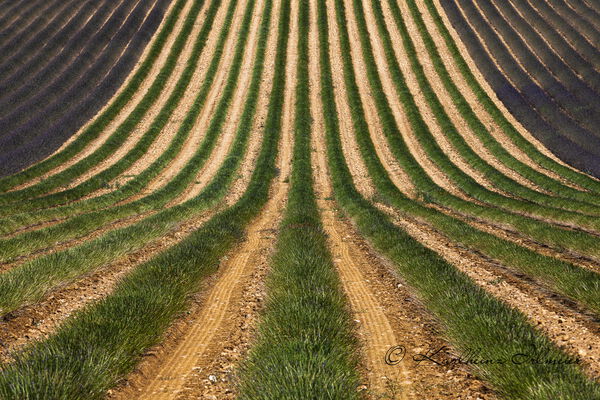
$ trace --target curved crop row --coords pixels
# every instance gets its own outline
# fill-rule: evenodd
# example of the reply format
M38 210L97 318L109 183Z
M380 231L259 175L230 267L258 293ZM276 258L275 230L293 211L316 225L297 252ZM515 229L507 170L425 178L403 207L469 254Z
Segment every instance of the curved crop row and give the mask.
M507 45L515 58L540 87L564 110L581 126L593 133L599 121L600 100L598 94L570 70L553 52L542 39L523 28L530 27L526 22L511 12L510 4L498 7L485 2L476 2L481 14L488 21L486 22Z
M566 19L580 31L581 31L592 44L600 42L600 20L598 19L598 15L595 11L591 10L584 15L582 15L575 10L563 0L549 0L548 3L562 18Z
M39 7L40 0L27 1L25 0L14 1L11 5L5 5L2 7L0 7L0 27L2 28L10 26L21 14L26 12Z
M356 391L357 384L356 361L352 358L356 345L344 295L330 254L317 207L313 184L310 147L312 130L309 94L308 53L309 3L302 0L299 4L298 19L298 60L295 92L294 133L294 144L288 201L280 226L275 252L271 260L271 269L268 279L269 298L259 328L258 338L242 367L239 399L357 399L360 395Z
M545 1L532 1L530 6L534 8L544 20L550 25L550 29L558 31L562 34L569 43L571 43L584 58L594 65L597 65L600 61L600 55L594 46L592 41L589 40L578 30L579 26L570 22L566 19L562 17ZM540 24L542 19L540 17L538 21L532 21L533 24Z
M586 52L580 48L588 46L587 40L584 45L579 41L575 40L572 46L562 35L568 36L568 33L562 33L571 30L570 26L565 23L558 26L559 31L555 30L544 18L540 11L533 8L529 3L523 2L516 2L512 5L508 4L502 8L515 16L514 21L525 30L529 32L529 36L535 40L531 44L535 47L539 46L540 40L545 40L562 59L567 64L592 88L597 92L600 91L600 74L594 68L593 60L589 61L584 58ZM532 30L533 29L542 37L536 38ZM521 15L514 15L518 11ZM599 53L595 50L594 54Z
M0 200L7 215L18 212L18 208L12 212L10 203L13 203L39 196L69 182L100 163L121 146L158 98L165 86L176 65L181 51L187 40L192 29L196 17L204 1L195 3L191 11L186 18L184 26L170 50L167 60L141 100L126 118L103 144L90 155L61 172L35 185L19 190L0 195ZM64 151L68 154L61 152L53 161L52 166L58 165L65 159L64 155L73 156L88 143L97 137L110 121L115 118L120 110L131 98L145 77L141 74L126 90L106 112L83 132L81 136ZM171 96L173 100L164 107L173 107L173 103L182 95L183 89ZM140 145L148 146L153 138L151 134L146 134ZM160 45L152 55L151 61L154 62L164 43L165 35ZM45 165L42 171L33 166L35 176L48 170ZM70 199L75 189L62 195L61 199ZM210 29L204 27L203 37L205 41ZM189 80L194 70L190 68L186 73ZM100 180L95 187L101 186L105 181ZM50 201L46 201L47 206L56 205ZM212 21L213 16L209 13L207 20ZM210 13L215 13L217 9L212 8ZM158 122L166 123L163 119L157 119ZM181 11L182 2L176 13ZM171 114L164 110L164 115ZM170 21L175 23L175 18ZM190 63L196 63L193 59ZM144 73L149 72L145 68ZM151 64L146 67L151 68Z
M473 247L492 257L551 281L551 285L561 291L568 291L570 296L577 298L597 311L600 298L594 293L600 281L598 274L549 257L543 256L514 244L477 230L460 221L421 206L416 216L433 218L437 227L468 246ZM426 193L425 202L433 201L466 212L481 216L488 220L494 220L513 225L520 230L537 238L541 241L567 247L577 248L581 251L596 254L597 238L556 229L544 223L528 220L517 215L511 216L494 208L488 208L471 203L455 197L437 187L423 171L410 154L399 133L391 134L396 128L391 116L384 120L384 132L388 132L388 137L394 153L402 165L414 181L415 185ZM383 167L375 156L373 145L368 137L368 129L364 126L360 129L361 135L356 139L363 145L363 155L372 175L382 182L377 185L381 194L392 193L394 197L403 197L384 172ZM383 28L383 17L379 8L374 5L382 40L391 45L389 35ZM364 58L371 66L370 70L374 71L373 61L367 37L362 36ZM386 107L386 99L382 92L377 92L379 107ZM424 125L423 121L419 122L419 114L412 113L413 126ZM372 85L379 85L377 76L371 72L369 79ZM379 112L383 117L387 113L380 108ZM366 27L362 26L363 31L366 36ZM398 82L403 81L398 74ZM408 96L404 101L411 102ZM359 95L352 92L353 97ZM359 107L357 103L353 108Z
M511 225L517 230L537 239L541 242L565 247L592 255L597 253L598 237L579 231L571 231L557 227L543 221L544 217L558 222L560 221L574 223L580 226L587 226L590 230L596 223L596 219L574 212L536 206L529 202L503 196L484 188L452 163L431 137L430 133L405 83L401 72L393 62L389 65L401 100L407 110L406 114L421 145L426 151L429 157L436 161L443 169L460 187L471 195L486 202L485 206L470 202L450 194L436 185L411 155L399 131L384 93L373 59L366 57L368 77L373 87L372 96L376 103L379 116L384 122L383 131L388 140L393 153L407 173L413 178L413 182L427 202L431 202L443 205L467 214L473 215L488 221L493 221ZM369 42L363 40L365 47ZM537 215L538 220L530 218ZM526 216L520 215L526 211ZM514 209L520 212L510 211ZM498 201L502 208L497 205Z
M240 69L242 65L244 49L247 41L242 39L238 41L227 84L223 89L217 106L209 124L203 140L194 155L174 178L163 187L135 201L72 217L65 222L43 229L25 233L6 240L0 240L0 259L8 260L18 255L27 253L75 237L87 234L104 225L132 215L141 215L148 212L154 212L164 207L192 184L198 172L205 164L220 134L239 76ZM130 192L135 193L141 190L144 184L157 175L176 154L180 152L205 103L207 92L211 85L222 55L223 48L236 2L232 2L211 63L203 85L170 146L163 152L159 158L128 184L124 193ZM115 202L120 197L113 192L85 202L84 207L79 203L75 203L70 207L63 207L63 212L80 212L91 206L107 205ZM247 38L251 14L247 12L239 34L241 38ZM197 61L198 57L195 51L190 58L191 65ZM202 39L196 43L203 44Z
M62 20L64 24L70 18L81 4L81 3L73 1L66 1L62 2L55 0L47 2L43 7L34 7L35 12L25 18L21 17L24 21L15 21L12 25L4 27L0 30L0 50L7 58L20 48L23 43L31 43L31 38L36 37L43 42L53 36L49 33L44 37L39 33L43 31L48 32L52 32L51 27L59 27ZM5 58L2 63L7 59Z
M234 161L224 163L209 185L195 199L161 211L125 228L111 231L92 241L85 242L81 245L42 257L0 275L0 285L6 285L5 294L0 302L5 310L20 305L28 296L40 294L62 280L71 278L82 272L82 268L87 269L93 268L140 247L147 242L164 234L176 224L212 205L224 195L231 181L244 146L238 145L232 147ZM150 208L164 206L171 197L181 192L193 179L205 160L210 146L210 142L201 146L193 157L179 174L165 186L141 201L74 218L63 224L57 226L57 237L72 235L79 230L90 230L111 220L113 216L125 215L143 211L143 206ZM228 104L227 100L221 105L211 123L212 135L217 135ZM183 126L189 128L195 119L198 107L194 107L187 115L188 123ZM27 242L16 241L6 248L10 251L18 250L20 246L27 246ZM230 2L227 10L230 21L237 4L236 0ZM246 10L245 26L249 25L252 6ZM217 0L211 4L211 8L217 9L222 2ZM84 265L78 265L77 261L83 257L89 261ZM241 40L238 47L238 54L242 52L245 42ZM227 23L223 28L224 38L229 27ZM52 240L53 236L45 237L42 232L41 239ZM34 281L27 277L32 274L38 276ZM196 104L201 105L203 97L199 96ZM247 135L237 139L245 143ZM48 265L53 265L52 271L48 271ZM235 74L231 82L235 85ZM181 133L186 133L184 128Z
M218 69L229 27L228 22L220 34L214 55L204 77L203 83L190 109L173 139L167 147L156 160L124 185L110 192L87 199L73 202L66 205L50 207L45 209L16 214L7 218L4 226L0 231L5 234L9 233L20 227L34 225L46 221L59 219L105 208L134 196L159 175L180 152L203 106ZM218 9L213 2L204 20L202 28L196 40L190 57L186 62L186 69L176 84L179 88L178 93L183 93L188 86L199 57L206 43L207 36L213 25L213 20ZM190 11L189 17L196 17L203 2L199 0ZM170 114L163 110L163 120L168 119ZM138 204L144 204L145 200L143 198ZM187 34L184 29L181 35Z
M97 26L92 26L88 24L74 36L70 38L70 43L77 43L77 47L66 45L61 53L55 55L51 62L47 64L33 75L25 75L22 79L20 75L9 77L9 81L4 90L0 103L3 109L0 113L0 124L7 133L28 121L27 116L20 115L19 111L28 108L33 112L43 110L87 72L105 58L100 56L111 53L112 48L123 50L127 44L131 33L137 31L152 8L154 1L139 1L131 5L121 4L106 20L100 19ZM74 50L71 56L65 49ZM58 86L56 82L62 82L62 87ZM45 104L39 99L47 99ZM120 46L115 42L123 42ZM112 65L114 61L106 65Z
M150 2L140 1L133 7L123 4L112 13L107 21L99 20L100 25L90 38L77 38L92 27L87 26L70 40L74 43L88 43L84 48L75 49L73 58L69 58L68 54L60 54L49 64L25 81L11 76L8 80L19 89L13 92L6 87L4 97L0 102L3 109L0 124L3 130L4 155L8 153L16 147L23 145L46 127L57 121L69 108L69 104L64 102L65 95L77 105L83 97L80 93L86 86L82 84L86 78L93 87L100 83L102 78L109 73L120 59L124 49L135 52L139 40L135 38L148 29L151 34L162 18L162 14L168 5L167 1ZM22 135L17 141L14 137L15 133ZM36 116L43 112L44 120ZM63 106L58 109L57 104Z
M438 75L459 111L471 130L475 133L487 150L505 165L530 181L552 192L557 196L597 204L597 195L574 189L537 171L514 157L494 138L478 117L451 77L438 51L434 40L425 25L422 17L413 1L408 1L407 3L414 21L427 49L429 57ZM390 8L404 42L407 53L419 82L428 95L432 102L437 102L417 59L415 49L399 9L396 5L392 4ZM463 75L487 108L498 121L501 128L512 137L520 138L519 144L526 142L493 104L467 68L462 58L458 58L458 64L462 71L468 71ZM536 150L534 155L531 145L523 149L537 161L541 159L541 154ZM569 170L569 174L565 178L579 178L584 176ZM541 165L558 169L557 164L545 163ZM511 186L498 185L498 187L513 193L519 193L508 190ZM493 170L488 170L487 176L493 179L494 175ZM460 53L454 52L455 56L460 57ZM445 119L442 115L438 121ZM592 184L597 182L591 180ZM452 50L457 50L455 46ZM438 110L440 106L435 106ZM443 110L437 114L442 114ZM535 155L539 155L536 160Z
M173 91L150 126L133 148L128 151L126 155L108 168L70 189L45 195L31 200L27 203L16 205L10 204L0 210L0 214L10 215L15 213L39 209L69 203L99 189L128 169L136 161L142 157L166 125L171 115L183 98L187 86L191 80L198 62L198 58L190 58ZM123 128L130 128L129 121L125 121L107 142L105 142L93 155L98 155L116 146L110 141L125 140L123 133L129 131ZM205 42L205 34L197 42L194 53L199 54ZM202 33L207 34L211 27L208 23ZM148 172L154 174L160 172L160 170ZM163 85L164 82L156 81L154 82ZM76 165L65 171L72 170ZM212 8L213 13L217 10ZM89 161L88 158L82 161Z
M581 118L577 110L582 104L575 99L571 93L556 82L552 82L551 76L545 76L548 80L537 83L528 72L528 68L533 68L536 81L546 68L538 64L536 69L533 65L524 62L521 66L514 55L520 48L513 49L514 41L510 42L503 34L502 38L508 42L503 43L499 36L485 20L480 10L474 4L458 0L453 6L458 11L454 15L460 18L461 23L470 24L493 56L498 66L510 80L514 81L517 88L551 124L565 134L571 132L574 139L585 137L587 141L576 142L580 144L587 143L591 147L589 151L595 153L595 142L600 141L593 131L582 125L581 120L585 121L585 117Z
M485 177L497 187L522 199L533 202L561 209L560 215L555 212L554 216L562 217L563 209L594 214L597 214L597 206L579 202L572 199L565 199L546 195L526 187L503 175L479 156L464 140L450 119L429 83L417 58L415 49L404 25L399 24L410 63L423 93L444 133L459 153L473 168L482 172ZM391 73L398 92L402 93L407 109L416 116L410 117L418 128L414 130L432 160L443 166L443 171L459 184L458 186L471 196L494 205L516 210L527 210L534 215L533 209L519 201L508 198L490 191L485 191L474 181L452 164L435 143L425 124L416 117L419 112L414 103L410 101L398 63L395 58L391 41L386 41L385 48ZM485 129L463 99L460 107L463 114L468 113L467 120L473 126L480 137L487 138L491 136ZM597 203L593 196L586 196L575 191L571 191L587 201L593 203ZM451 87L453 96L460 99L460 93L456 87ZM399 11L396 6L392 6L398 21ZM562 185L554 185L556 191L562 191ZM446 75L446 83L449 87L449 77ZM501 147L496 143L495 151ZM441 67L438 60L437 68Z
M582 302L596 312L600 312L600 298L596 289L600 286L600 276L596 273L534 252L480 231L460 221L423 206L412 201L413 215L433 221L435 226L457 240L509 265L536 276L544 280L557 291L562 292ZM390 180L378 159L368 134L368 127L358 119L357 139L369 170L374 177L380 194L395 200L400 209L406 210L407 199L402 195ZM361 42L363 46L363 57L368 65L374 62L368 39L367 29L363 17L357 17L361 31ZM435 199L451 199L450 195L441 191L431 182L422 178L414 182L417 187L431 187L433 191L428 194ZM383 28L383 18L378 7L374 6L382 39L389 42L389 35ZM358 92L349 84L349 96L355 97L353 109L360 107ZM389 131L394 129L392 120L389 116L383 123L387 126L385 130ZM383 93L379 92L379 107L385 107L386 103ZM408 172L413 178L419 176L414 172L420 170L416 164ZM372 85L378 85L376 75L369 73L369 80ZM517 217L516 226L528 225ZM458 199L454 203L472 204ZM395 154L402 154L409 150L399 150ZM551 227L545 227L546 232L551 231ZM379 115L386 115L380 108ZM406 161L402 161L403 165L411 165ZM473 208L479 207L484 210L486 208L474 205ZM402 144L397 141L397 149ZM558 240L563 245L568 242ZM343 52L350 52L346 47ZM352 63L347 58L345 63ZM490 209L489 215L495 210ZM415 120L413 124L419 123Z
M34 74L52 62L57 63L56 56L63 53L67 56L74 57L79 49L85 46L87 39L99 29L106 18L110 18L110 7L106 4L101 2L95 4L91 2L83 5L68 23L64 25L52 41L35 52L33 57L28 60L20 62L16 57L9 58L3 65L0 74L3 92L1 96L3 97L11 93L7 90L18 88L25 79ZM82 40L77 44L73 39L73 35L79 33ZM16 82L11 82L15 78L20 76L24 78ZM63 67L69 66L66 63ZM123 3L118 3L123 7Z
M600 311L600 181L586 172L600 173L600 138L594 130L600 115L596 97L599 72L586 52L598 14L588 0L563 0L493 3L459 0L105 0L73 2L0 0L0 28L9 27L3 46L24 45L0 64L0 87L15 86L0 97L0 176L0 236L0 399L67 399L204 397L278 400L440 397L524 399L600 399L598 331L595 327ZM440 371L417 369L423 363L408 354L443 342ZM383 363L385 349L402 339L407 355L400 366ZM564 17L586 11L584 29L560 33L574 23ZM582 172L559 161L530 136L540 139ZM431 377L436 390L422 387L424 377ZM514 362L517 354L531 357L523 363ZM71 134L75 139L55 152Z
M103 195L61 206L19 214L6 218L6 224L0 232L9 233L20 227L33 225L48 220L67 217L105 208L134 196L160 174L181 151L202 109L219 67L228 30L224 29L220 34L211 63L208 67L203 79L203 83L190 109L182 123L177 133L169 145L158 158L135 177L119 188ZM159 208L178 195L193 177L193 172L202 167L215 143L216 133L224 115L217 112L218 122L211 122L201 146L195 153L203 155L194 157L187 165L192 165L192 171L182 170L178 176L178 183L171 182L157 193L152 193L133 202L99 212L106 215L106 218L117 219L133 213L138 213ZM196 64L205 42L206 36L212 26L212 20L217 9L213 3L201 32L198 37L197 42L188 62L190 71L196 68ZM180 85L189 85L190 72L180 80ZM238 70L241 52L239 48L236 52L237 61L233 63ZM43 235L50 239L56 236L43 233L32 233L32 236ZM76 229L78 224L70 220L66 225ZM77 220L91 220L88 216L82 215ZM232 8L226 18L231 18ZM84 229L90 229L89 225L80 227ZM230 89L226 89L224 93L230 94ZM232 80L229 84L230 87L236 80ZM228 101L221 101L225 106ZM229 23L223 27L228 28Z

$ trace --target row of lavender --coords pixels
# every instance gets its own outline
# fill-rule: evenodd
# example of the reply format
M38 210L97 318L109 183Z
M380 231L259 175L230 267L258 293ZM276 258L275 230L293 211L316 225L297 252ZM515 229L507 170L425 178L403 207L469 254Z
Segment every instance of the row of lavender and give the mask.
M33 5L24 3L17 7L9 1L1 3L4 13L0 12L0 50L4 56L0 62L0 177L14 173L49 155L68 139L114 95L134 66L162 20L172 0L75 0L43 2L33 0Z
M485 78L508 109L529 131L559 157L568 163L595 176L600 176L600 52L596 46L600 41L600 13L582 0L555 0L548 2L540 0L529 1L517 0L495 3L479 0L441 0L444 10ZM586 12L585 18L576 12Z

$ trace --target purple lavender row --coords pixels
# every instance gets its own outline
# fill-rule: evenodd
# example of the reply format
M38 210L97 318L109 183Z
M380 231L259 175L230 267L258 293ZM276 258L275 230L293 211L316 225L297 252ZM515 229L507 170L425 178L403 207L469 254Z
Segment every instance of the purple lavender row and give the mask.
M5 176L19 171L49 155L57 149L68 139L103 106L116 92L135 65L163 18L169 5L172 0L158 0L156 5L132 39L125 52L99 85L92 89L87 89L85 97L78 103L65 103L72 104L68 112L52 125L27 143L8 153L0 155L0 176Z
M62 1L64 0L54 0L54 2L49 2L49 9L42 12L23 29L0 47L0 52L3 56L3 60L0 63L2 65L16 53L20 53L23 58L26 58L29 53L23 51L34 43L41 47L51 40L58 31L75 13L85 2L74 0Z
M600 140L590 133L570 121L550 100L543 90L533 82L514 60L502 63L505 72L515 84L511 83L503 74L487 52L479 39L466 21L453 0L442 0L441 3L454 28L459 34L467 49L482 73L499 98L513 115L539 140L557 156L574 167L587 172L600 178ZM499 59L513 59L506 56L507 50L502 46L493 46L490 51Z

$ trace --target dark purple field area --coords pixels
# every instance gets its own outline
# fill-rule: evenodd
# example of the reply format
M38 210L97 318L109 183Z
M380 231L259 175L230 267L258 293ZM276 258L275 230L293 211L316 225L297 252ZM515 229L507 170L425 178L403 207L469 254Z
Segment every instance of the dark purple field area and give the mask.
M600 51L597 47L600 43L599 14L583 0L556 0L514 0L502 2L492 2L481 0L442 0L442 6L480 70L497 95L514 116L537 138L554 153L566 162L595 176L600 177Z
M163 18L172 0L92 0L40 1L22 2L17 0L0 2L0 53L4 55L0 60L0 177L19 171L53 152L101 109L115 93L132 70Z

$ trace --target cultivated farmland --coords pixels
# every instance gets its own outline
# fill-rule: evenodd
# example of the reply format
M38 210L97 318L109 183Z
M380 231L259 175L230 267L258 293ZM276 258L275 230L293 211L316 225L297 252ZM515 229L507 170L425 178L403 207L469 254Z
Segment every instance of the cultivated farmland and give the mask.
M600 3L591 0L185 0L0 0L0 399L482 399L600 399Z

